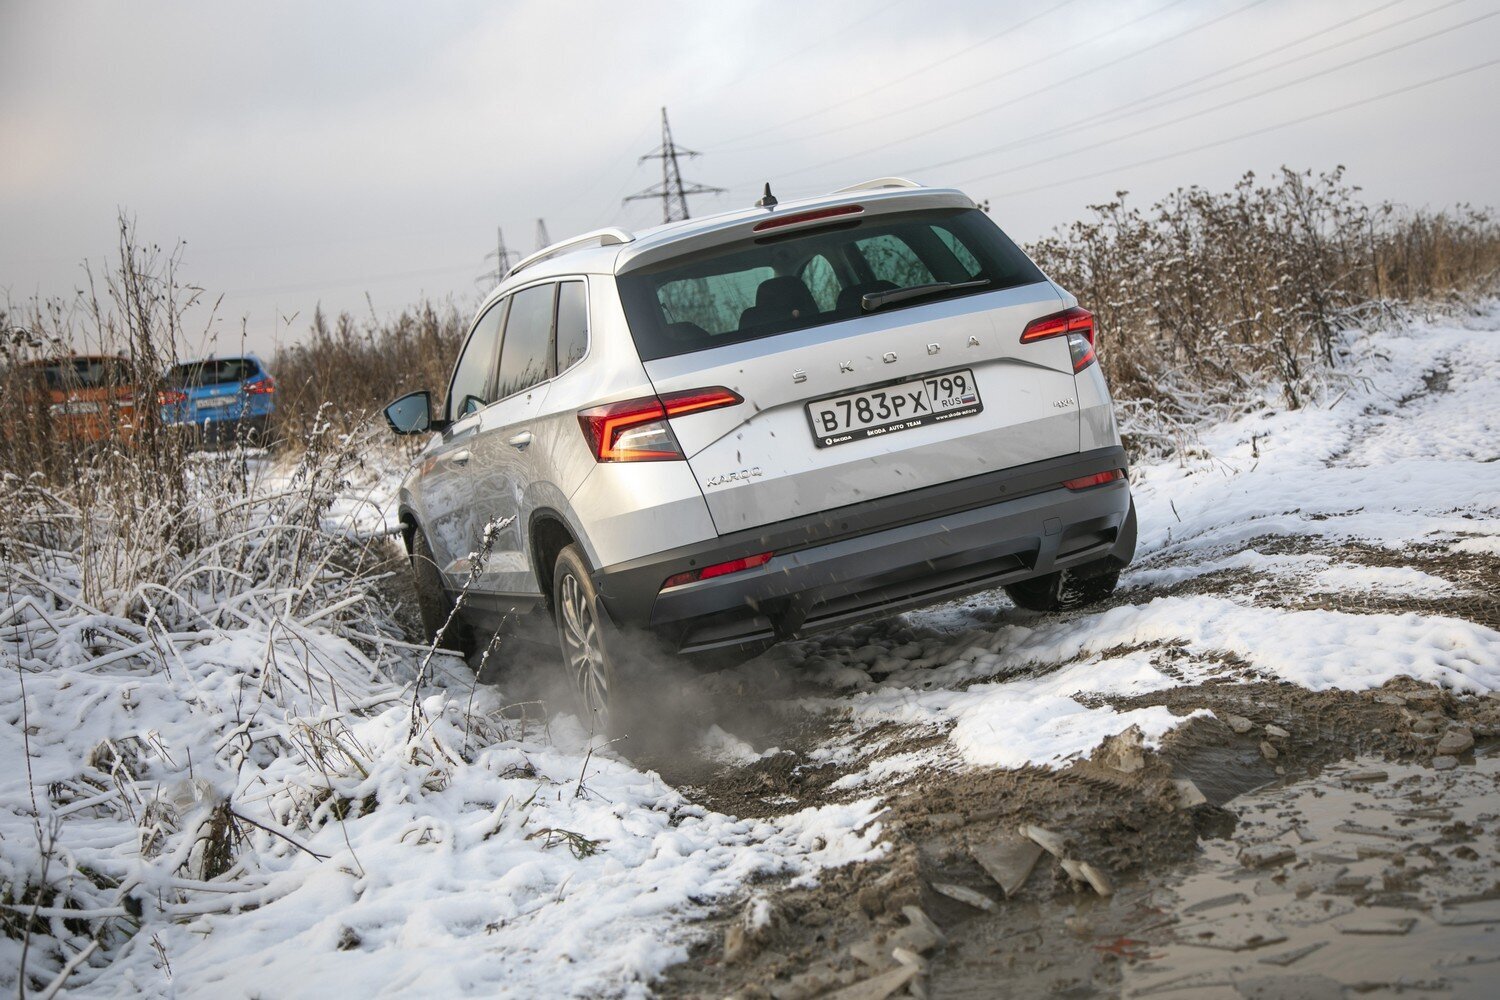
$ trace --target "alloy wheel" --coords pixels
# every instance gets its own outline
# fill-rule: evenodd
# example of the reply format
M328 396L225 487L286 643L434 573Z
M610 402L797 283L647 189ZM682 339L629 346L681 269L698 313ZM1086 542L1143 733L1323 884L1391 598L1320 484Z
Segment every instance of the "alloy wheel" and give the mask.
M590 718L594 731L604 731L608 724L610 676L593 610L586 591L575 575L567 574L561 582L560 606L565 663L573 686Z

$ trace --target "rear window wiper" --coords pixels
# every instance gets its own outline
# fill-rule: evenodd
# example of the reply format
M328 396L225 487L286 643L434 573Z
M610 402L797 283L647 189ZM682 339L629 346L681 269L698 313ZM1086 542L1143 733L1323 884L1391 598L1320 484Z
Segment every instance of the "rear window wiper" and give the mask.
M864 312L872 312L892 304L917 298L941 294L946 292L984 287L991 283L988 277L964 282L937 282L877 292L868 293L862 296L861 303Z

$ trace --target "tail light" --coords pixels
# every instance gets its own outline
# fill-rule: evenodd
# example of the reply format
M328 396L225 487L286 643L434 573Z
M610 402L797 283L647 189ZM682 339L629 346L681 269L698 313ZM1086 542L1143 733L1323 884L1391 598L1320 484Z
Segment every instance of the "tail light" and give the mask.
M1078 491L1100 486L1124 478L1123 470L1114 469L1074 479L1063 481L1061 485L1070 490Z
M244 384L243 391L248 394L257 395L262 395L273 394L275 391L275 384L273 379L269 376L264 376L261 378Z
M1059 336L1067 336L1074 372L1079 372L1096 360L1095 345L1095 327L1093 314L1087 310L1077 307L1040 318L1029 323L1021 335L1020 342L1026 344Z
M769 561L773 555L771 551L720 563L674 575L666 579L662 585L662 590L701 580L722 576L758 567Z
M711 387L632 399L580 411L577 418L598 462L666 461L684 459L683 453L666 421L670 418L743 403L743 397L724 387Z
M158 404L164 406L173 406L178 405L186 401L188 397L186 393L176 390L160 390L157 394Z

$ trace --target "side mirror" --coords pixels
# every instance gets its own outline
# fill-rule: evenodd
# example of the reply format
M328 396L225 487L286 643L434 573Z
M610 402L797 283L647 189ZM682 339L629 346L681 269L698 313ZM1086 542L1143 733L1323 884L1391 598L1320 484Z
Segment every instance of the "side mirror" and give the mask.
M401 435L411 435L440 429L441 422L433 419L431 411L431 399L429 391L421 390L398 398L384 409L384 414L389 425L394 432Z

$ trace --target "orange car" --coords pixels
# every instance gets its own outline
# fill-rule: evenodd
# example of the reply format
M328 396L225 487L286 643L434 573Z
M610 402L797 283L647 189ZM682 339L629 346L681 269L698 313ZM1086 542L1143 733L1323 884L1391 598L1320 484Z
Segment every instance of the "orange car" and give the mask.
M94 442L110 438L128 442L135 437L135 389L127 361L122 357L105 355L75 355L69 357L24 363L11 373L10 379L19 379L23 403L34 413L44 406L53 431L72 441Z

